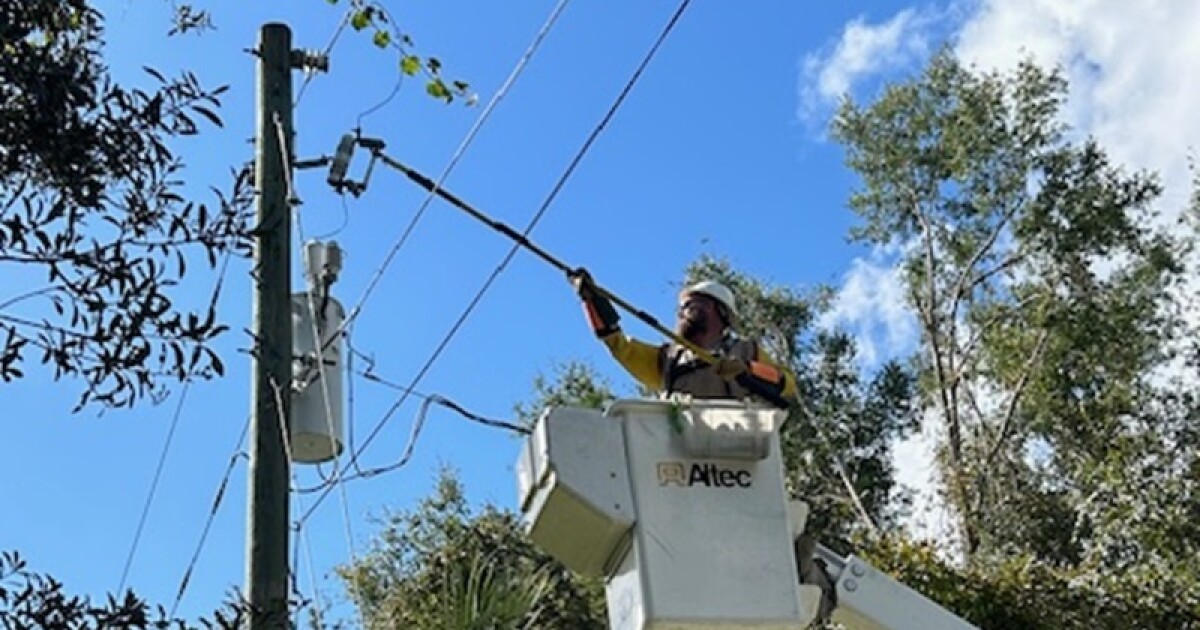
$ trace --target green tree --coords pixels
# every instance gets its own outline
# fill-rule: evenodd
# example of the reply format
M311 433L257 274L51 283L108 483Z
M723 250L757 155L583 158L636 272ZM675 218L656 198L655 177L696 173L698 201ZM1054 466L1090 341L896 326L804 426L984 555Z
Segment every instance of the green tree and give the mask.
M912 400L915 384L911 372L900 362L888 362L868 376L860 372L855 341L843 331L818 331L813 323L827 304L827 290L819 288L805 294L749 276L732 268L726 260L704 256L689 265L684 274L687 282L703 278L719 280L734 290L739 306L738 333L757 340L778 359L790 367L797 376L800 404L782 428L781 441L791 496L810 503L810 528L823 540L836 545L862 535L874 536L897 527L909 495L895 480L895 471L891 461L893 444L916 426Z
M515 405L514 412L521 425L531 427L546 409L557 406L572 406L596 409L602 409L617 398L608 382L589 365L579 361L567 361L555 366L553 375L548 377L544 374L536 374L533 381L534 395L532 401Z
M941 557L935 545L909 541L901 536L865 542L857 552L874 566L922 593L983 630L1049 630L1110 628L1115 629L1136 628L1193 630L1200 627L1200 592L1194 583L1182 584L1172 572L1159 570L1113 574L1098 582L1085 571L1055 567L1028 554L1019 554L967 567L954 566Z
M962 568L944 561L933 545L910 542L895 523L897 493L889 464L891 443L913 422L913 377L899 365L885 366L865 383L854 363L853 345L844 334L811 332L813 317L823 303L819 295L803 297L738 273L723 261L704 257L688 268L688 277L717 277L733 286L745 307L744 334L774 332L791 345L772 347L781 356L791 356L804 381L803 391L813 402L785 434L785 454L794 470L792 493L813 503L812 526L823 542L836 542L983 629L1140 628L1200 628L1200 596L1196 578L1171 566L1147 565L1120 572L1095 572L1083 567L1066 570L1027 552L988 558ZM373 552L342 572L372 627L488 627L487 622L558 628L605 627L603 592L599 582L576 579L525 539L516 516L488 506L476 514L467 509L461 486L446 474L433 495L413 511L388 519ZM616 398L611 386L585 363L567 362L536 378L532 402L517 405L515 412L529 424L549 405L576 405L599 408ZM860 508L877 524L882 535L867 535ZM816 421L828 434L819 438Z
M232 250L245 253L248 242L245 210L252 199L246 173L236 175L232 195L218 195L216 207L184 199L181 193L183 162L168 146L172 139L199 133L198 121L220 125L216 112L223 88L205 89L191 73L171 80L147 68L158 87L151 91L120 86L111 81L101 55L102 16L82 0L6 2L0 10L0 184L0 262L14 280L0 297L0 376L6 381L22 377L25 364L35 360L52 367L54 377L79 376L87 386L79 404L127 405L159 390L164 380L221 375L223 366L208 344L227 327L217 322L212 303L188 309L176 305L174 286L183 279L190 252L198 252L213 266L219 255Z
M1159 382L1163 370L1182 361L1176 352L1183 326L1172 297L1192 242L1190 230L1156 229L1150 207L1162 191L1154 176L1114 166L1093 138L1075 139L1058 117L1068 89L1060 75L1028 63L1007 74L973 72L943 52L914 80L889 86L878 100L863 107L848 99L834 123L834 134L846 147L848 163L863 182L849 203L862 220L853 237L874 245L900 244L908 298L923 332L918 374L922 409L931 411L943 429L939 460L947 502L957 514L963 553L1030 551L1054 563L1125 569L1164 551L1169 562L1195 557L1198 532L1186 516L1197 510L1194 454L1177 451L1179 444L1194 444L1195 365L1185 395Z
M50 576L32 571L16 552L2 552L0 556L0 627L10 630L23 630L68 628L82 630L98 630L111 628L132 629L171 629L184 630L197 628L234 630L243 626L248 609L244 601L231 601L215 612L212 619L201 619L198 626L189 624L183 620L170 618L161 607L154 608L131 591L127 591L119 597L110 595L104 602L96 603L87 598L70 594L61 582Z
M116 83L103 58L104 16L87 0L34 0L0 3L0 221L0 265L11 280L0 293L0 380L22 379L30 362L45 365L55 378L79 378L85 386L78 405L129 406L146 397L161 397L171 381L218 377L225 370L211 343L228 328L215 313L215 300L185 306L180 287L200 260L214 268L228 252L248 257L252 244L249 224L253 194L249 169L234 169L231 187L207 204L185 196L185 162L172 145L209 125L221 127L220 99L227 87L206 88L190 71L172 79L146 67L150 89ZM394 19L380 3L352 2L345 18L353 29L368 32L379 47L394 51L401 61L395 76L422 75L433 99L473 101L465 82L445 79L439 59L416 54L411 37L399 30ZM173 2L172 35L216 28L214 15L200 3Z
M504 628L603 628L605 617L600 583L581 580L534 546L522 533L517 516L489 505L475 512L468 507L461 484L451 470L442 472L433 493L412 510L387 515L370 551L339 571L368 628L434 628L488 630Z

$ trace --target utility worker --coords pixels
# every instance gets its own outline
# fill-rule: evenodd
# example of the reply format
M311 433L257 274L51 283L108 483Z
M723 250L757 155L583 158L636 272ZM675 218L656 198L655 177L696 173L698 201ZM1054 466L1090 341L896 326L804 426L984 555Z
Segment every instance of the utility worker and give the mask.
M596 335L625 369L646 387L665 396L678 392L702 399L745 399L764 392L785 402L793 402L797 393L795 376L771 357L756 343L738 338L732 328L738 313L735 299L728 287L713 281L702 281L685 288L679 295L676 330L679 336L716 356L718 362L712 365L673 341L656 346L626 336L619 327L619 316L611 302L598 291L589 273L582 268L568 275L583 303L585 313ZM792 542L800 583L817 585L823 593L817 618L825 622L837 604L836 593L822 559L814 558L815 538L803 534Z
M735 334L732 327L738 314L735 298L728 288L717 282L703 281L686 288L679 295L676 330L679 336L719 358L714 366L673 341L656 346L629 337L619 328L619 316L610 301L598 291L589 273L581 268L568 275L583 303L585 313L596 335L608 348L617 361L641 384L665 397L675 393L688 394L695 398L744 400L764 392L777 399L792 400L797 392L795 377L754 342L741 339Z
M702 399L745 399L763 391L785 402L793 402L797 393L795 376L771 357L756 343L738 338L732 329L738 314L735 298L728 288L714 281L702 281L685 288L679 295L676 330L679 336L716 356L717 364L710 364L674 342L655 346L626 336L619 327L619 316L611 302L598 291L589 273L581 268L568 275L583 303L585 313L596 335L625 369L646 387L665 396L678 392ZM823 560L814 557L815 538L802 534L792 542L800 583L816 585L823 592L817 618L825 622L837 604L837 597Z

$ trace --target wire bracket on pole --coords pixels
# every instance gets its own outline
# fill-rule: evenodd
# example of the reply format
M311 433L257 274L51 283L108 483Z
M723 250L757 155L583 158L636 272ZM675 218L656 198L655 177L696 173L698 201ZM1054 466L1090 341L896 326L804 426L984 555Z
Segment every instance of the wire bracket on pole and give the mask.
M329 58L328 54L318 51L308 50L292 50L290 61L292 67L303 71L309 74L319 72L326 73L329 69Z
M355 129L353 133L344 134L340 140L334 156L328 163L330 167L327 182L339 194L348 192L357 198L365 192L375 165L381 157L386 144L382 139L361 136L361 130ZM349 166L353 158L356 147L361 147L370 151L371 158L363 177L362 181L355 181L347 177Z

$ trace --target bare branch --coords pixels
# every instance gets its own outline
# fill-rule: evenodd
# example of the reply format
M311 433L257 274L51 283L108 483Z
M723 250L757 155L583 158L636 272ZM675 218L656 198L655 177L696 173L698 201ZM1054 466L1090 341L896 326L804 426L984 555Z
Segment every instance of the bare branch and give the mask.
M835 460L838 475L846 491L847 495L855 510L870 530L875 537L880 536L880 529L864 506L859 495L840 460L840 459Z
M1039 362L1049 338L1049 333L1048 329L1042 329L1039 333L1035 346L1022 368L1022 372L1016 385L1010 395L1003 420L1000 427L1000 432L988 453L981 468L981 474L985 474L992 463L1010 432L1020 400L1032 376L1034 366Z
M932 354L940 404L947 431L952 484L959 504L964 508L962 512L963 533L969 551L976 545L976 534L974 530L974 516L967 509L970 504L963 467L961 423L958 416L956 391L957 381L949 377L954 371L952 355L947 354L939 334L936 267L934 247L934 234L932 226L915 193L910 190L909 195L914 215L920 223L923 231L927 303L924 308L928 310L925 320ZM953 312L949 317L953 321Z
M1017 253L1006 258L994 267L977 275L963 291L963 295L967 295L974 291L978 286L984 283L997 274L1005 271L1026 260L1029 255L1022 253Z
M63 291L64 287L60 285L52 285L31 291L15 296L0 304L0 310L10 307L22 301L43 295L47 295L56 291Z
M978 398L975 396L974 389L968 384L964 382L962 384L964 395L971 410L975 415L978 422L981 426L985 423L985 417L983 412L978 403Z
M1000 219L992 231L971 257L961 270L949 294L951 305L949 311L952 318L957 311L958 306L966 294L968 280L976 266L990 250L1012 218L1020 208L1020 204L1014 204L1012 208ZM990 274L982 274L971 281L970 288L972 289L987 278ZM1006 265L1002 263L990 272L993 273Z

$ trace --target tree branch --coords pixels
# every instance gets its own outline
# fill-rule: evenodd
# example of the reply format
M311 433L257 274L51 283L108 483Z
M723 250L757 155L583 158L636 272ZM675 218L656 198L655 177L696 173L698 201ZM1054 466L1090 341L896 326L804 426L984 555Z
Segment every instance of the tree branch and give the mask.
M24 300L58 291L63 291L65 287L56 284L15 296L0 304L0 310L10 307Z
M1039 333L1037 341L1033 350L1023 366L1019 380L1010 396L1001 425L999 434L988 453L981 468L981 475L985 474L997 455L1003 443L1007 438L1012 426L1020 400L1031 378L1035 364L1039 361L1049 338L1049 331L1043 328Z
M39 322L7 314L0 313L0 321L8 321L12 327L22 326L84 340L90 343L95 341L92 334L57 326L44 322ZM173 338L150 334L141 334L140 337L147 340L159 342L190 341L198 345L204 345L201 341L185 339L181 337Z
M970 502L962 467L962 438L955 391L957 384L948 377L948 372L953 372L952 365L947 365L945 352L941 344L937 319L938 314L936 294L937 287L935 258L933 246L934 235L931 223L922 209L915 192L908 190L912 211L922 228L925 259L927 304L923 308L918 305L918 311L928 310L924 315L926 330L929 337L943 418L947 428L950 463L954 490L963 509L961 515L964 539L969 554L976 546L976 535L973 524L974 519L969 509Z
M166 248L177 249L187 245L200 244L208 244L214 239L209 235L199 235L191 238L153 241L134 239L119 239L99 246L93 249L82 250L68 250L51 255L41 254L0 254L0 262L5 262L21 264L56 264L63 263L76 264L85 261L94 254L99 254L118 247L135 247L148 250L159 248ZM239 235L232 233L217 237L217 240L228 239L234 239Z
M964 295L968 294L995 275L1004 271L1022 262L1027 259L1028 255L1023 253L1018 253L1008 257L989 270L982 272L972 280L963 293Z
M868 527L874 536L880 537L880 529L863 504L859 495L848 475L840 457L835 455L834 460L838 475L847 493L849 499L855 510Z
M964 383L963 386L965 397L980 426L983 426L985 422L985 417L983 412L978 403L978 399L974 394L974 390L968 385Z
M1003 310L988 318L972 330L971 335L964 346L957 350L959 354L965 357L973 356L976 345L982 341L984 335L996 325L1005 320L1016 316L1026 307L1041 296L1035 294L1027 297L1019 302L1010 310ZM956 385L960 382L965 371L965 362L960 368L959 372L955 374L954 379Z
M967 288L967 281L975 267L993 246L1005 227L1020 208L1020 204L1015 205L1003 216L985 240L973 254L969 261L963 267L950 292L950 313L952 317L966 293ZM972 289L989 276L1005 266L1005 263L1001 263L989 273L978 276L971 282L970 289Z

